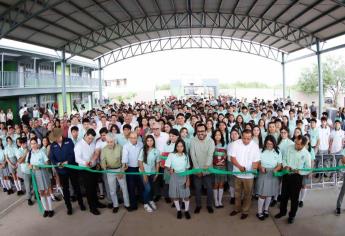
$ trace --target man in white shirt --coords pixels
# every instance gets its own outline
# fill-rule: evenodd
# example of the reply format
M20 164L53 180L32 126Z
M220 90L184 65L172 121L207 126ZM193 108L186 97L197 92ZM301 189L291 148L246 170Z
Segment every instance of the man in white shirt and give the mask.
M249 130L244 130L242 135L242 139L237 140L233 143L232 148L229 154L232 163L234 166L233 172L243 172L252 170L257 169L260 156L260 151L258 146L252 139L252 132ZM231 217L232 216L236 215L242 211L241 219L247 219L248 215L251 204L252 191L254 179L254 174L241 174L239 175L235 175L235 210L230 213ZM243 204L241 204L242 196L243 191Z
M122 155L122 164L124 164L127 173L128 172L139 172L139 167L138 163L139 153L140 151L143 147L143 143L137 141L137 133L133 132L131 132L129 136L129 142L128 142L123 146ZM138 209L137 205L136 196L136 188L140 194L141 193L143 188L142 185L143 184L141 179L139 175L135 175L129 174L126 177L130 202L130 206L129 211L134 211Z
M76 144L74 149L75 153L75 159L79 166L87 167L95 169L96 162L96 158L94 157L95 145L93 141L96 134L93 129L88 129L83 139ZM97 174L84 170L80 172L82 178L83 178L85 186L87 199L90 210L91 213L95 215L100 215L98 208L103 208L106 206L99 202L97 196Z
M131 126L131 130L134 131L137 126L139 126L138 122L137 121L133 121L133 115L132 113L128 113L125 117L124 119L124 123L122 124L120 132L123 133L123 128L125 124L127 124Z
M335 129L331 131L330 138L330 143L329 145L331 154L338 154L342 151L345 137L344 132L341 128L341 122L338 120L336 120L335 123Z

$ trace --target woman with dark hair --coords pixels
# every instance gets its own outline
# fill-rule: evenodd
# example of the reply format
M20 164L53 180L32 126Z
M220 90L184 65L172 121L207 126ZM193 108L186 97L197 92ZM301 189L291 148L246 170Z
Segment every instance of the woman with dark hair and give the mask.
M138 160L140 172L159 172L159 156L160 154L158 150L155 146L155 140L152 135L148 135L145 139L143 149L140 151ZM157 208L153 200L152 190L153 184L157 180L158 175L154 175L143 175L142 178L144 189L143 194L144 208L147 212L151 212Z
M189 158L186 153L186 147L184 142L182 139L178 139L175 144L174 152L170 153L165 163L165 167L167 167L169 171L170 175L169 186L169 196L174 202L175 207L177 211L177 219L182 219L182 214L180 206L180 200L182 200L184 204L185 216L187 220L191 218L189 211L189 206L190 188L189 190L190 182L190 176L181 176L177 174L183 172L190 168Z
M241 134L244 129L244 125L245 125L243 118L243 117L242 115L238 115L236 118L236 125L239 129L239 131Z
M215 144L215 149L213 157L213 167L216 169L222 170L226 170L227 149L227 145L224 139L223 133L219 130L217 130L213 132L212 138ZM222 200L224 189L224 183L226 180L227 176L225 175L220 175L218 174L214 176L214 182L213 189L215 205L216 208L223 208Z
M5 149L1 137L0 140L0 176L1 184L5 193L6 191L8 195L12 194L13 192L12 188L11 187L11 183L9 179L10 173L8 169L5 153Z
M260 155L259 170L259 175L256 184L256 192L259 196L258 203L258 211L257 215L258 219L263 220L269 216L268 211L269 205L270 207L271 197L277 195L279 190L279 179L273 175L274 173L280 170L282 166L282 157L277 144L274 136L269 135L265 138L264 147Z
M217 124L218 128L221 132L223 136L225 143L225 144L229 144L229 135L227 126L225 122L222 121Z
M206 128L207 128L206 130L207 136L211 137L214 130L214 124L212 119L208 119L206 122Z
M302 130L301 128L297 127L296 127L293 134L292 141L294 142L296 137L300 136L298 135L303 135Z
M17 172L18 172L17 157L16 158L17 148L17 144L15 144L10 136L9 135L6 139L7 144L4 151L5 153L6 158L8 166L8 169L13 178L14 183L17 191L17 195L22 195L24 194L22 190L21 181L19 180Z
M260 130L259 126L254 126L252 132L253 130L253 141L258 144L258 145L261 151L263 148L263 141L261 133L261 128Z
M111 125L109 132L116 136L118 134L120 134L120 129L119 128L116 124L112 124L114 125Z
M145 137L149 132L150 134L150 130L149 123L147 117L142 117L140 124L139 122L140 131L140 135L142 138L146 138Z

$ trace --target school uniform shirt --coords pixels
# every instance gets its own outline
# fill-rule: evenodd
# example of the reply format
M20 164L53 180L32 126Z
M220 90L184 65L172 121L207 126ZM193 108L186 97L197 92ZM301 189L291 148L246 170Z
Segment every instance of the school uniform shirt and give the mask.
M122 132L121 134L117 134L116 137L117 144L122 145L120 146L124 146L128 141L128 140L124 135Z
M31 151L31 155L30 164L34 165L35 166L40 165L44 165L48 160L48 158L46 154L41 150L37 150L35 151Z
M227 147L226 143L224 146L221 144L217 144L215 147L215 149L213 157L213 165L216 166L220 167L224 167L226 166L227 152Z
M13 164L14 163L17 161L16 154L17 150L16 146L12 144L11 146L9 145L8 144L5 148L5 154Z
M180 173L185 171L190 168L189 158L184 154L181 156L176 153L170 153L165 163L165 167L173 169L175 173Z
M341 129L337 130L332 130L330 135L330 139L334 140L332 142L331 148L330 146L331 153L337 153L341 151L342 150L345 137L344 131Z
M294 143L291 139L287 138L288 139L282 139L279 145L278 146L282 156L284 156L286 153L289 146L294 145Z
M30 169L28 168L28 164L26 162L27 156L26 156L23 163L22 162L19 166L22 172L22 173L29 174L30 174ZM21 147L17 149L16 156L17 160L23 156L25 152L25 151L26 150Z
M296 118L290 119L289 117L289 127L288 125L289 131L289 136L292 137L293 137L293 134L296 127Z
M319 150L325 151L329 149L329 144L330 132L330 128L327 126L326 128L320 127L319 130L319 137L320 141Z
M193 137L194 132L194 128L188 123L185 123L185 124L181 126L182 125L177 125L177 124L173 126L173 128L178 130L180 132L181 129L183 128L187 128L188 132L188 136L189 138Z
M248 145L244 145L242 140L240 139L238 140L237 140L232 143L230 151L229 156L234 157L240 165L245 167L247 172L248 171L253 170L252 166L254 162L258 162L260 159L260 153L259 146L253 141L251 141ZM254 174L242 174L238 175L234 175L239 178L250 179L254 178ZM234 172L238 172L240 171L234 164L233 169Z
M310 138L310 143L312 147L315 147L319 138L319 129L317 128L310 128L308 134L309 132Z
M160 153L158 149L154 148L150 150L147 155L147 161L145 164L144 159L144 153L142 148L141 151L140 151L138 160L143 162L144 170L144 172L155 172L156 170L156 163L159 162Z
M266 150L263 152L261 152L260 157L260 162L262 167L267 168L273 169L274 168L279 164L282 164L282 156L280 152L278 153L274 150Z
M0 148L0 164L5 164L6 162L5 155L5 151L4 150Z
M311 168L311 157L309 153L306 148L303 148L303 149L299 151L295 149L295 145L290 145L292 146L289 146L286 153L283 157L283 167L289 167L293 169ZM300 171L301 176L302 175L306 175L310 173L311 172L305 171Z
M81 166L87 167L86 163L91 161L92 158L95 150L95 145L93 141L91 144L89 144L83 139L76 144L74 148L75 156L75 160L78 165ZM94 167L95 165L94 161L92 164L91 162L91 167Z
M309 152L311 159L312 163L316 158L314 148L311 148L311 152L310 150Z
M158 137L156 136L152 133L151 135L154 137L155 141L156 148L162 153L164 151L164 147L168 141L169 139L169 134L168 134L165 132L160 132L160 135Z
M130 167L138 167L138 163L139 153L142 148L143 148L143 144L141 142L137 142L134 146L131 142L127 142L123 147L122 154L122 162L123 164L127 164Z

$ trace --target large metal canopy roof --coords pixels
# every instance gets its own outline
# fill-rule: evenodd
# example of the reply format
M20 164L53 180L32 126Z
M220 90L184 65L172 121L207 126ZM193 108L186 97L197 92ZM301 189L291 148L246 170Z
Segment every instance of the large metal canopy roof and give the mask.
M318 41L324 41L345 34L345 6L344 1L328 0L304 0L300 1L292 0L0 0L0 37L26 42L58 50L63 50L67 53L93 59L111 51L144 41L185 36L210 36L235 38L266 46L288 53L307 48L313 50L312 46Z

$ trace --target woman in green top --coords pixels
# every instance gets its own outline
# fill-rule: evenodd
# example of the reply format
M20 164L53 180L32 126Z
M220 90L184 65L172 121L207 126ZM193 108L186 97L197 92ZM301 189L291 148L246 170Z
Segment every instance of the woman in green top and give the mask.
M159 172L159 157L160 153L155 147L155 140L152 135L148 135L145 139L144 145L142 150L140 151L138 160L140 172ZM143 175L142 177L144 188L143 194L144 208L147 212L151 212L157 208L153 200L152 190L153 184L157 180L158 175L149 174L151 175Z
M307 191L306 185L310 183L311 181L312 175L311 173L308 175L303 176L303 181L302 186L299 197L299 207L303 207L303 204ZM314 166L315 156L314 148L312 148L310 140L310 135L308 134L303 135L307 138L307 142L305 146L305 147L308 151L310 153L311 159L311 168L315 167Z

